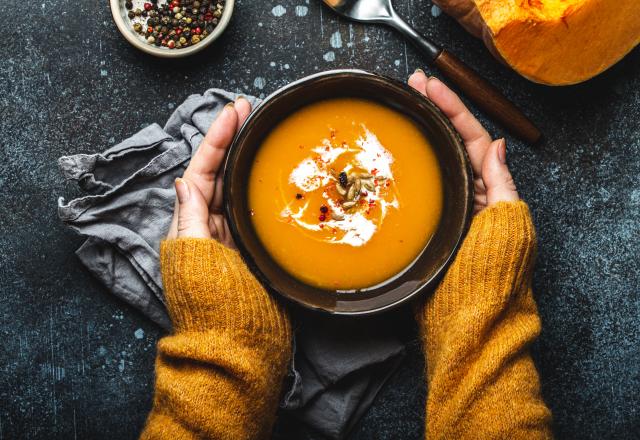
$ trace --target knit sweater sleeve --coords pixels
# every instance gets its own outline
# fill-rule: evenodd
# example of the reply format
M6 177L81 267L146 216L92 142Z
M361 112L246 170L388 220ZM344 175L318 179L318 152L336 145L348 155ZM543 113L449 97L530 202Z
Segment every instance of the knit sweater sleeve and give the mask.
M213 240L195 239L166 240L161 246L161 263L167 306L174 325L174 334L163 338L158 344L155 392L152 409L141 437L143 439L168 439L175 440L203 438L228 439L269 438L277 409L283 380L291 354L291 327L286 311L263 288L249 272L236 251L230 250Z
M551 439L551 415L541 397L538 375L529 353L529 345L539 334L541 325L531 288L531 279L535 250L535 233L527 205L523 202L500 203L483 211L474 218L470 230L453 263L440 285L419 311L418 316L424 348L427 381L426 438L433 439Z

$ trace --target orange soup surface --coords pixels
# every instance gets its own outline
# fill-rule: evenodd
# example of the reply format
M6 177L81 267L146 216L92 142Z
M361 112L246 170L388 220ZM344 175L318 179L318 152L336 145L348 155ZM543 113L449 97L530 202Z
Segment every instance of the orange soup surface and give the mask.
M259 237L269 253L286 271L305 283L330 290L362 289L380 284L400 273L421 253L433 235L440 221L443 199L441 176L437 159L426 137L410 119L398 112L373 101L350 98L321 101L302 108L278 124L266 138L256 156L249 180L249 202L253 223Z

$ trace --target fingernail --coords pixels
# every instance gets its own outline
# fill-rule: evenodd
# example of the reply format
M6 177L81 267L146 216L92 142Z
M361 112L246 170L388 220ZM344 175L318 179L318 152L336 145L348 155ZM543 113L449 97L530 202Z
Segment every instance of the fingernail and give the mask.
M230 110L230 109L234 109L235 102L234 104L234 102L230 102L225 105L225 109Z
M236 103L237 102L240 100L245 100L246 102L247 98L243 95L238 95L236 99Z
M178 200L179 204L182 204L188 201L190 196L190 191L189 187L187 183L184 179L178 178L175 181L175 185L176 193Z
M506 142L504 138L503 138L499 141L498 150L498 157L500 161L504 164L506 164Z
M417 68L414 72L415 73L420 73L424 74L425 73L421 68Z

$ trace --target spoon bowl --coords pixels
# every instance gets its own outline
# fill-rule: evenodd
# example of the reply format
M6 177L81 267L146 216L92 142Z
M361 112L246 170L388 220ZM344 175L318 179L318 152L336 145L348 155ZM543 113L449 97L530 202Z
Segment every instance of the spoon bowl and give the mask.
M379 23L386 22L393 19L395 12L390 1L388 0L323 0L324 3L339 14L345 17L356 21L363 22Z

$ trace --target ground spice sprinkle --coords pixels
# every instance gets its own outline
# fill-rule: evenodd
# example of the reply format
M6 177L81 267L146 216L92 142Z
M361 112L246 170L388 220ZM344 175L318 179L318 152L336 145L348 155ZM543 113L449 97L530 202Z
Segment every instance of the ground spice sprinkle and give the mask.
M225 0L176 0L166 1L152 0L142 3L141 7L137 7L132 0L126 0L125 7L128 11L128 16L131 20L134 31L142 36L148 44L171 49L185 48L197 44L210 35L218 24L224 10Z

